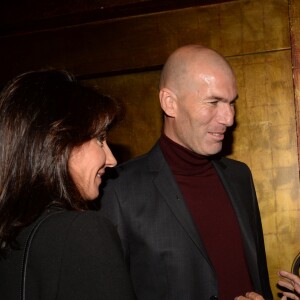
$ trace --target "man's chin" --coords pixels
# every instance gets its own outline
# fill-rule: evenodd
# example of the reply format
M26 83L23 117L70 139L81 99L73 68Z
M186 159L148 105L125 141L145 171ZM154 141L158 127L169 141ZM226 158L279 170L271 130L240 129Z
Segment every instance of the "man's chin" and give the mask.
M207 156L212 156L217 154L221 152L222 148L222 144L221 146L212 148L213 149L208 149L208 153Z

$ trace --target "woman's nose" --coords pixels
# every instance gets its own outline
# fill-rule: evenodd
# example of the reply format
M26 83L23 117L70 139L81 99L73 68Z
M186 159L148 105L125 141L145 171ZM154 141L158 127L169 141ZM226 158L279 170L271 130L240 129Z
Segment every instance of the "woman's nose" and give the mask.
M106 166L111 167L112 167L116 166L117 162L117 161L108 145L105 140L104 145L104 149L106 156Z

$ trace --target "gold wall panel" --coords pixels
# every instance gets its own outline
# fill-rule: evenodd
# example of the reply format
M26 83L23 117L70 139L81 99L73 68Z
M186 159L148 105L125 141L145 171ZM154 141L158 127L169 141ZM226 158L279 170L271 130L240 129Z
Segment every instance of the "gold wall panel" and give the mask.
M196 7L102 22L97 22L18 35L0 37L0 53L1 61L0 84L9 79L16 74L27 70L50 66L67 69L78 75L97 77L97 74L115 71L133 70L162 65L169 53L179 46L188 43L203 43L220 51L225 55L230 56L275 50L289 47L288 10L287 0L242 0L213 5Z
M96 87L104 93L109 95L123 102L125 109L122 119L111 131L108 138L114 152L119 163L142 154L150 150L160 135L163 118L158 97L159 71L146 72L122 75L83 81L87 84Z
M300 0L290 0L290 30L291 39L292 57L293 70L294 80L294 90L296 107L297 127L298 137L300 133L300 125L299 127L300 121ZM298 149L300 149L300 139L298 139ZM299 164L300 162L300 154L299 156Z
M291 63L291 50L283 50L239 57L229 59L237 74L239 87L239 98L237 102L237 113L236 118L237 126L234 133L233 153L229 156L247 163L252 170L261 212L271 282L274 295L278 292L275 286L278 279L277 271L282 268L290 271L295 256L300 252L300 222L299 173L297 140L294 97L293 92L293 81Z

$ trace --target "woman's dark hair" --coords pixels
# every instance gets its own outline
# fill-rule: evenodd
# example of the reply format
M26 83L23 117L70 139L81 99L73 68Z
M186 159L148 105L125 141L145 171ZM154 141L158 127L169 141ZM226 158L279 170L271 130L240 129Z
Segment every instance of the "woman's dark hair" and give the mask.
M119 106L116 102L92 89L79 84L72 75L64 71L52 70L42 70L22 74L13 79L2 91L0 95L0 164L1 168L0 177L0 255L9 246L13 246L16 236L21 229L31 223L51 204L55 204L69 210L83 210L87 208L87 203L81 196L68 171L68 161L71 150L95 137L105 139L108 128L117 115Z

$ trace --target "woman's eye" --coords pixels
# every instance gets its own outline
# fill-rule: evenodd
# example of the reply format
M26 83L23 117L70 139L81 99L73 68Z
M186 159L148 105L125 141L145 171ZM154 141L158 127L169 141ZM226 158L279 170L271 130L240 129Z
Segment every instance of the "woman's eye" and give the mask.
M103 138L99 137L97 138L97 142L102 148L103 146L103 141L104 143Z

